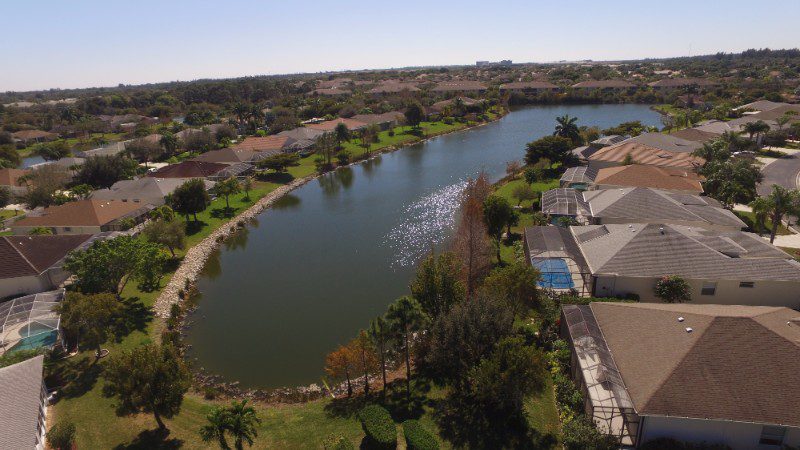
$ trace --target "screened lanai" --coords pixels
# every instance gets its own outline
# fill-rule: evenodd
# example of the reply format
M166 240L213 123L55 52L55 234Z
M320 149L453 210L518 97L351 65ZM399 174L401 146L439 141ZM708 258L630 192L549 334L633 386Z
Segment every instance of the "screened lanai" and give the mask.
M42 348L51 348L60 341L60 317L55 308L64 297L64 289L60 290L33 294L0 303L0 355L12 351Z
M562 337L567 330L569 340L572 345L572 356L571 369L573 377L581 389L585 402L586 414L593 419L599 430L617 437L623 446L635 446L639 423L639 417L635 410L621 375L607 346L601 330L595 319L590 307L586 305L564 305L562 312Z

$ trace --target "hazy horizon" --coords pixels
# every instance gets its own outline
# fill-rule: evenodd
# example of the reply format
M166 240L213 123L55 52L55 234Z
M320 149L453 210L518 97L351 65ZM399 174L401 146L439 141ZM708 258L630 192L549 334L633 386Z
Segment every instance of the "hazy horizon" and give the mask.
M701 3L679 0L664 8L663 3L650 0L595 3L581 0L567 4L549 2L495 1L489 11L483 2L435 3L410 0L401 5L342 0L333 5L308 0L302 4L268 3L240 0L225 3L177 1L161 4L152 0L121 4L91 0L78 3L36 0L0 6L7 23L0 31L0 52L10 64L0 74L0 92L82 88L256 76L475 64L476 60L532 62L635 60L739 52L751 48L796 48L800 42L800 29L793 22L800 14L800 2L782 5L777 15L774 8L752 8L752 3L741 0Z

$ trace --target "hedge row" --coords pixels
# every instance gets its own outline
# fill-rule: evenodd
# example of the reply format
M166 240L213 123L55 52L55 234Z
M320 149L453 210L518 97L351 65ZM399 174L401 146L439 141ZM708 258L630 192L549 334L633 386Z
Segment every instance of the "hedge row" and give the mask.
M408 420L402 423L405 438L408 450L438 450L439 446L435 437L421 426L417 420Z
M366 436L365 438L368 447L378 449L395 449L397 444L397 432L396 427L388 411L384 408L378 405L373 404L365 407L358 413L358 417L361 422L362 428Z

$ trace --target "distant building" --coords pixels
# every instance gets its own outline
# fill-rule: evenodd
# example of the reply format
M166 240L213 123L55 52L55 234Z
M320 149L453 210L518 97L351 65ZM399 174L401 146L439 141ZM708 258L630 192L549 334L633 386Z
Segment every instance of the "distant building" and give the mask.
M527 82L515 82L503 84L499 88L501 92L535 93L546 92L556 92L560 89L557 85L544 81L529 81Z

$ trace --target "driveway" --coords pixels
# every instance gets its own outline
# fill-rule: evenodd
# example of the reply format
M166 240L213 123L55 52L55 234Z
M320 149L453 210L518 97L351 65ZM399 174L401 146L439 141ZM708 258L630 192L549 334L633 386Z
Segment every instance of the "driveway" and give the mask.
M762 170L764 176L764 180L757 188L759 195L763 196L768 195L771 191L771 185L776 184L791 189L796 189L799 187L798 182L798 176L800 176L800 154L794 153L782 158L776 159L765 166Z

